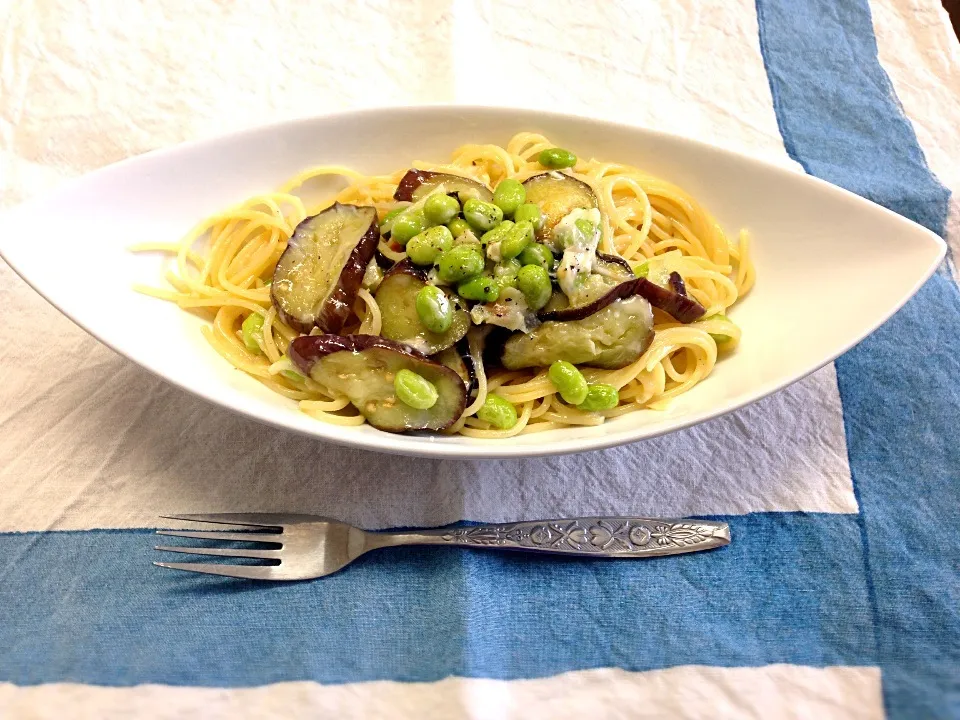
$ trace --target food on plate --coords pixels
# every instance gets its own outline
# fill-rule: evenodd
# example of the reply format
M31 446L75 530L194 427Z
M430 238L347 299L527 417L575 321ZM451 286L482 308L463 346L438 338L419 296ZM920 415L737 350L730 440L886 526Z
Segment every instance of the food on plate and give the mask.
M180 244L175 268L166 274L173 290L140 289L211 317L202 334L228 362L294 402L313 418L346 426L368 425L390 432L437 432L492 439L577 425L598 425L623 414L664 407L710 374L719 353L735 349L741 336L728 311L755 281L746 232L729 240L714 219L684 190L626 164L583 158L536 133L516 134L506 145L464 145L447 164L419 163L386 175L369 176L341 167L319 167L301 173L278 191L254 198L201 222ZM346 187L327 201L309 207L296 191L311 178L335 175L346 179Z
M402 344L371 335L315 335L298 337L291 344L289 350L290 358L299 370L318 384L349 399L352 406L373 426L388 431L425 430L444 430L458 420L465 406L466 387L462 378L453 370L410 349Z
M307 333L315 326L325 332L338 332L351 314L351 305L379 241L379 229L375 208L334 203L331 207L298 223L272 275L272 301L281 320L291 327Z

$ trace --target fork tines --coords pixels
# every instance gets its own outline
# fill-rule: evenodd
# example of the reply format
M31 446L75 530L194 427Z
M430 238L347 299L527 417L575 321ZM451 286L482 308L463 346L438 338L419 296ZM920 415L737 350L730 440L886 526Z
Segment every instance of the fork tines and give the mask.
M154 562L156 566L224 576L255 579L268 579L275 574L277 565L239 565L204 563ZM197 531L157 530L157 535L192 539L278 545L282 547L283 533L244 531L239 532L219 531ZM270 560L280 561L280 547L265 549L257 548L201 547L158 545L154 550L188 554ZM280 525L265 525L264 520L270 520L270 516L239 513L223 513L219 514L189 514L173 516L161 516L167 519L180 520L199 523L211 523L249 527L265 530L281 530Z

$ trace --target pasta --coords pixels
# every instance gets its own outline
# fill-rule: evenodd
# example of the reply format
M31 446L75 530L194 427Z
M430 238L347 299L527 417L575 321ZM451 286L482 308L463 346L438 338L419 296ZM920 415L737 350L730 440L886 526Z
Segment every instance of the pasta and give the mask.
M654 311L654 340L638 359L619 369L580 368L587 382L608 384L619 391L619 404L607 410L585 411L562 401L545 368L511 370L484 367L481 339L470 334L468 347L476 369L476 395L468 399L462 416L444 432L491 439L572 426L593 426L634 411L665 409L669 402L709 376L720 352L730 352L739 342L740 330L725 312L750 290L755 278L747 231L730 240L711 215L681 188L626 164L579 159L567 173L591 187L600 210L599 251L621 257L637 269L649 262L660 263L682 276L688 296L706 309L702 319L684 324L658 309ZM259 195L201 221L177 244L158 243L136 246L132 250L168 252L174 259L165 277L170 289L140 287L136 289L210 318L210 324L203 327L203 336L227 362L299 405L302 411L321 421L348 426L364 425L365 417L344 397L297 371L287 356L288 345L302 333L285 323L272 303L269 282L297 224L335 202L376 207L379 218L403 204L392 198L405 169L388 175L366 176L346 167L322 166L301 172L276 192ZM533 132L520 132L505 145L470 144L457 148L447 164L417 161L411 167L469 177L491 188L509 177L522 182L545 171L537 156L554 145L546 138ZM361 288L353 302L352 313L340 334L380 335L383 313L371 291ZM297 193L300 186L320 176L339 176L347 184L335 197L315 207L308 207ZM502 430L475 416L492 392L513 405L518 421L511 427ZM253 314L263 317L251 350L240 327ZM390 261L404 260L406 252L383 237L377 250Z

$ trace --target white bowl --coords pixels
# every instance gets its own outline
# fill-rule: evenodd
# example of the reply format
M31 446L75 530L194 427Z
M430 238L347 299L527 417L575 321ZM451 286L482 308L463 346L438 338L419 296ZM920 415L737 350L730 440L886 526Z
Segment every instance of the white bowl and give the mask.
M287 122L153 152L104 168L3 214L0 254L19 274L58 309L110 347L163 378L206 399L261 421L345 445L418 456L519 457L567 453L613 446L663 434L730 412L792 383L834 359L880 325L908 300L940 263L946 247L937 235L879 206L818 179L687 139L619 124L538 111L461 107L421 107L372 110ZM202 320L170 304L132 292L134 282L161 286L165 257L127 252L134 242L178 240L196 221L253 194L271 190L302 169L315 164L344 164L369 173L384 173L408 166L413 159L444 161L455 147L468 142L505 143L514 133L534 129L583 156L633 164L684 187L702 201L730 234L745 226L752 233L757 282L750 294L730 312L744 334L736 352L718 362L711 376L677 399L668 411L641 411L607 422L604 426L563 429L503 440L395 435L369 427L341 428L311 418L223 360L200 335Z

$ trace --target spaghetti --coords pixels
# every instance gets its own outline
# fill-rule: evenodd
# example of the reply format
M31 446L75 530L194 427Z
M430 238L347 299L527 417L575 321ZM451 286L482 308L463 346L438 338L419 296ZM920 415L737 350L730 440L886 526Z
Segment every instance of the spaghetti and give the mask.
M481 343L471 332L468 345L476 370L477 392L458 421L446 432L491 439L572 426L592 426L640 409L660 409L710 375L720 351L729 351L738 345L741 330L724 315L755 283L748 233L741 231L736 241L728 239L712 216L679 187L627 165L579 159L568 174L593 188L601 215L599 251L620 256L635 267L651 260L666 263L683 277L688 295L706 309L703 319L683 325L659 310L654 310L654 339L642 356L622 369L580 368L589 383L605 383L619 390L619 403L610 410L587 412L562 402L545 369L512 370L484 368ZM392 198L404 170L389 175L367 176L345 167L325 166L303 171L275 192L254 197L198 223L180 243L143 244L132 249L169 252L176 258L165 278L172 289L136 288L140 291L205 315L212 321L201 329L206 340L227 361L276 392L299 403L300 410L324 422L348 426L364 425L365 419L348 401L295 370L286 355L287 347L300 333L282 322L272 304L269 283L290 236L301 221L336 202L375 207L380 218L401 205ZM492 188L507 177L522 181L543 172L537 155L554 146L542 135L522 131L504 146L471 144L457 148L448 164L413 162L413 168L462 175ZM361 289L353 306L353 315L340 334L380 334L381 311L372 293ZM340 176L348 185L327 203L308 208L296 192L303 184L320 176ZM474 415L493 391L514 406L519 420L508 430L497 429ZM245 343L239 327L251 313L263 317L254 352ZM393 262L406 258L405 252L381 237L379 252Z

